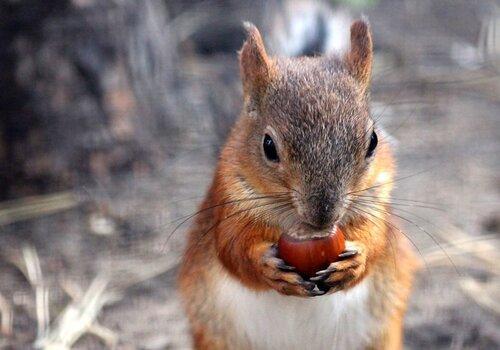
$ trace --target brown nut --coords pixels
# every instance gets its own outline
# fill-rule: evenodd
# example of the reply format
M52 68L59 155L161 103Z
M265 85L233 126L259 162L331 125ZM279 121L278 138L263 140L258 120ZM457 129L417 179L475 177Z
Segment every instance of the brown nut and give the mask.
M344 236L341 230L337 228L334 232L327 236L323 237L308 239L307 240L294 238L284 233L280 237L278 244L278 256L282 259L289 265L293 266L299 274L306 278L314 276L316 272L326 268L333 262L338 260L340 255L345 249L345 245Z

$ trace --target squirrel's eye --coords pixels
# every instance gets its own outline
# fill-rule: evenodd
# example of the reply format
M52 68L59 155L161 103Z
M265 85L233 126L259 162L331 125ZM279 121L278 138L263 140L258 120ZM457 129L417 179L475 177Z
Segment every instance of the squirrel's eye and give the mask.
M376 148L378 143L378 139L377 135L375 131L373 131L370 138L370 142L368 148L366 156L367 158L372 156Z
M265 136L263 142L263 149L266 157L269 161L274 162L279 162L279 158L274 141L273 140L268 134L265 134Z

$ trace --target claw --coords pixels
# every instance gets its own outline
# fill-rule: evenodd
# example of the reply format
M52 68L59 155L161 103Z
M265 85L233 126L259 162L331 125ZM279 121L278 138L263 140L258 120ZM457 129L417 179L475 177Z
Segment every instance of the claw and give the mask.
M339 258L343 259L346 258L354 256L359 252L356 250L347 250L339 254Z
M311 292L312 291L313 291L316 286L316 284L308 281L302 281L301 284L305 289Z
M294 271L295 269L295 267L287 265L282 261L279 264L278 262L277 268L283 271Z
M316 276L324 275L328 275L336 271L337 269L336 267L332 266L322 270L316 272Z
M325 294L326 292L320 289L314 289L310 291L310 295L313 296L320 296Z
M327 273L320 275L319 276L311 277L309 280L313 282L319 282L323 281L328 278L329 274L325 274Z

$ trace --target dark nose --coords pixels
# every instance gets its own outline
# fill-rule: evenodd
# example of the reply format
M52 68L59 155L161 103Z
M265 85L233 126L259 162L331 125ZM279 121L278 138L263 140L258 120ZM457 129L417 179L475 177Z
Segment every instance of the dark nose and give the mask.
M309 214L308 212L307 219L308 223L315 227L315 228L322 229L326 228L330 226L333 220L334 204L334 200L333 196L326 193L311 195L308 200Z

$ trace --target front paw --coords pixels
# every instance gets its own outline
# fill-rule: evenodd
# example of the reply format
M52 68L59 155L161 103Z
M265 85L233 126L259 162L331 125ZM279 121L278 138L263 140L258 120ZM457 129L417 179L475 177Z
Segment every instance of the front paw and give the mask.
M342 290L349 289L359 282L365 271L366 265L366 250L363 244L346 240L346 250L338 256L342 259L341 260L330 264L328 268L317 272L315 277L310 278L310 281L317 283L318 287L325 292L332 293Z
M325 294L325 291L320 290L314 282L304 280L300 275L294 272L295 268L291 266L287 266L283 260L277 257L277 249L276 245L272 245L263 255L261 264L262 274L267 285L281 293L281 294L308 297L317 296Z

